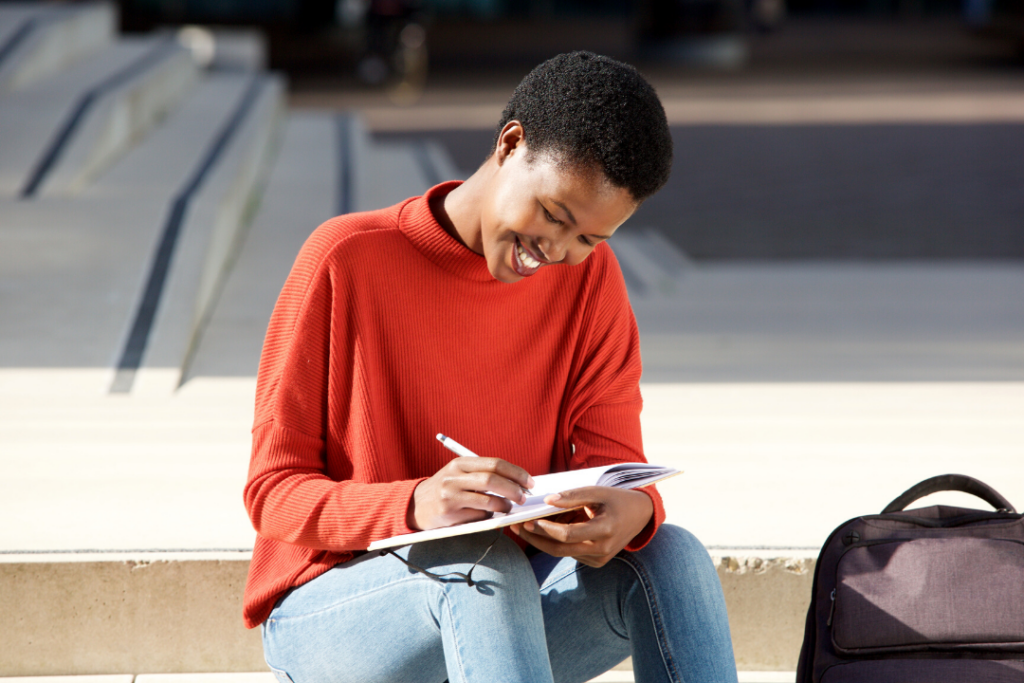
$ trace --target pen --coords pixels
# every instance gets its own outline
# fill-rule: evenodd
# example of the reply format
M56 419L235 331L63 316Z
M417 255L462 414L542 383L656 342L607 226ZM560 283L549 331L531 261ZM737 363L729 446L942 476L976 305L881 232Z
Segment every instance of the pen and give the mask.
M436 437L445 447L460 456L467 457L479 457L478 455L449 437L439 433Z
M475 453L460 444L453 439L442 434L438 433L436 437L444 446L457 455L465 457L480 457ZM530 495L532 492L524 487L520 486L525 494Z

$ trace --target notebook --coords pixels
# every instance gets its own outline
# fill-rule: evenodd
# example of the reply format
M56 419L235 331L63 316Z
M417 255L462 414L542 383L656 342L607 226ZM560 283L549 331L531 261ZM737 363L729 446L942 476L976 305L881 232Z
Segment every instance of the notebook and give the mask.
M488 519L400 535L374 542L369 545L368 551L407 545L419 542L501 528L514 524L562 513L573 508L562 508L544 504L543 499L548 495L587 486L609 486L624 489L633 489L646 486L679 474L681 470L645 463L618 463L618 464L533 476L535 485L524 504L514 504L509 513L496 513Z

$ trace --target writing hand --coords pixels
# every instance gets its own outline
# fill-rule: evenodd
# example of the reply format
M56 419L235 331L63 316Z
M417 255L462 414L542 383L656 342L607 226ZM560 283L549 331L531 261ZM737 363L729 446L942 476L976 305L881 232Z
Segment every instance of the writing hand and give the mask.
M589 566L602 567L629 543L647 524L653 514L653 504L649 496L639 491L593 486L572 490L546 497L545 503L559 507L570 508L583 505L583 509L570 513L565 513L554 519L548 518L512 525L512 531L540 550L557 557L572 557Z
M452 460L431 477L416 486L407 513L407 523L410 528L422 530L487 519L495 512L509 512L513 501L520 504L527 500L523 490L534 486L534 481L524 469L498 458L472 457L460 457Z

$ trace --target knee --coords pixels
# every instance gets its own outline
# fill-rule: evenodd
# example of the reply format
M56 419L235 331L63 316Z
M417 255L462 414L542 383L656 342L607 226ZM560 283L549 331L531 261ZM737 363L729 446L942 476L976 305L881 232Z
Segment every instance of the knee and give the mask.
M667 548L671 548L673 552L689 555L707 556L708 554L704 546L699 539L687 530L679 526L667 523L661 525L648 547L652 544L657 543Z
M494 544L487 553L486 558L479 564L503 575L520 577L535 582L533 571L529 560L521 548L504 533L500 533ZM488 534L478 534L484 537L480 542L481 554L487 548L491 539Z
M495 540L494 532L485 532L430 541L414 545L409 550L408 560L435 572L456 571L466 573L473 569L473 580L494 580L500 578L503 583L513 580L535 581L531 565L525 554L512 540L501 532Z
M659 572L667 571L674 575L688 577L692 579L714 579L717 584L717 572L709 554L703 544L688 530L672 524L663 524L647 546L635 553L642 563Z

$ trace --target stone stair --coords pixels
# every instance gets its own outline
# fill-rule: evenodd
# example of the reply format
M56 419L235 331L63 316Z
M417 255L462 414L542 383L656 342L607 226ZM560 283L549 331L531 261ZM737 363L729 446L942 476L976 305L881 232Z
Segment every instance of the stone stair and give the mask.
M117 15L113 5L108 3L84 3L76 6L15 2L0 4L0 92L19 89L57 72L110 43L116 31Z

